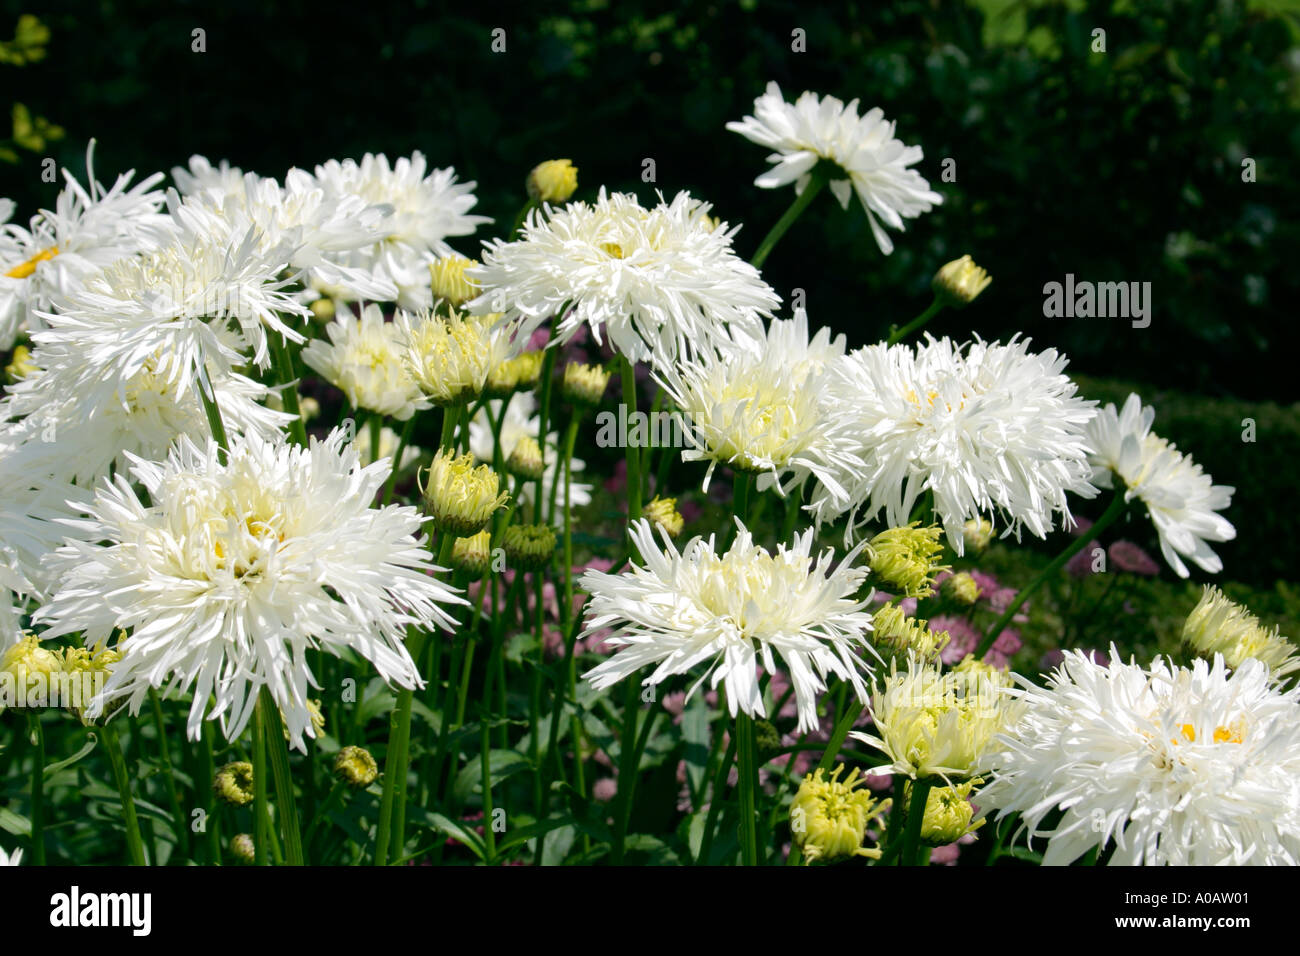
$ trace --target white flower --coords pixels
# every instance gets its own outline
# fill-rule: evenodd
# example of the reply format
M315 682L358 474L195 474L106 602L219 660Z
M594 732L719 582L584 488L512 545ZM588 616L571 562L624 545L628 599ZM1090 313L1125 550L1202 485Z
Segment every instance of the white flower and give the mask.
M603 690L650 664L656 667L641 683L648 687L708 664L690 692L711 675L710 687L724 683L730 713L766 717L757 668L774 673L781 657L795 691L801 733L817 727L817 695L826 689L825 678L832 674L848 682L864 702L868 691L860 673L868 667L854 651L871 646L864 640L872 617L864 609L870 603L853 598L868 572L852 567L858 548L832 569L832 550L812 559L813 530L798 535L791 547L780 545L775 556L757 545L739 519L736 541L724 555L715 554L713 539L692 538L679 553L665 532L661 552L648 521L641 519L628 530L645 563L619 575L588 570L580 584L592 596L586 610L586 634L613 628L608 644L622 649L583 676L596 690Z
M189 157L188 168L172 167L171 175L180 193L184 196L195 196L218 205L228 196L237 196L244 188L244 173L240 168L231 166L228 161L222 160L215 169L206 157L196 154Z
M1175 669L1159 658L1148 668L1122 663L1112 646L1110 667L1098 665L1085 652L1069 651L1044 690L1029 684L1016 692L1028 707L996 762L992 781L977 797L980 807L1003 814L1020 813L1032 836L1048 837L1044 865L1068 864L1093 847L1116 845L1112 865L1300 864L1300 690L1282 692L1271 686L1268 666L1251 659L1229 674L1221 657ZM1064 813L1050 830L1041 825L1057 809Z
M501 419L500 447L502 463L508 461L520 439L526 436L538 441L540 418L536 412L537 400L531 392L516 392L509 400L502 415L501 400L490 400L469 420L469 449L478 460L489 463L493 461L493 441L492 422ZM550 431L543 449L545 468L542 480L543 494L549 502L555 481L561 482L555 492L556 507L563 507L563 475L558 451L557 432ZM576 476L585 470L585 461L575 457L571 459L570 505L575 508L590 504L592 485L576 481ZM526 504L532 501L535 482L526 482L518 492L519 503Z
M399 310L394 319L403 360L410 375L424 395L440 406L460 405L477 398L484 390L490 371L511 356L515 346L508 326L499 315L467 316L455 311L445 316L426 310L413 314Z
M115 260L154 247L168 238L172 229L168 217L160 213L164 195L154 188L164 177L159 172L128 188L134 171L121 175L108 190L94 179L93 160L94 140L87 149L87 189L65 170L66 186L59 193L53 210L42 210L31 219L27 229L11 223L0 228L0 350L9 350L19 330L43 328L42 315L56 298L74 293L91 276ZM11 202L0 222L6 221L12 212Z
M754 115L728 124L726 128L775 151L767 160L776 165L754 181L761 188L778 188L793 182L797 193L802 193L818 160L828 160L840 168L844 178L831 178L830 189L845 209L855 192L866 213L878 246L886 254L892 253L893 243L876 217L894 229L904 230L903 218L915 218L943 200L916 170L908 168L924 157L920 146L906 146L894 136L894 123L885 121L882 110L875 107L859 118L857 99L846 105L834 97L804 92L794 104L786 103L778 85L773 81L754 103Z
M308 313L286 290L293 280L282 275L293 251L285 245L264 248L256 228L226 220L199 204L182 205L174 191L167 199L177 227L175 239L155 251L117 261L86 281L83 288L55 302L57 313L44 316L50 328L32 336L42 348L75 348L93 353L79 390L107 384L118 390L145 368L163 381L183 389L192 388L199 361L209 361L228 371L252 361L263 369L270 364L269 334L300 343L305 338L285 320Z
M371 433L367 430L358 435L356 441L360 461L363 466L371 465L375 460L388 459L391 463L398 450L401 440L397 432L385 426L380 429L377 458L371 455L372 440ZM400 463L394 467L400 472L424 458L425 453L419 446L408 444L403 449Z
M455 624L440 605L466 602L439 580L419 534L423 516L411 506L370 507L389 472L388 459L361 469L356 450L337 429L324 442L313 440L308 449L250 437L232 446L227 465L220 464L215 442L202 449L183 437L163 462L135 461L132 477L148 491L147 506L123 473L101 486L82 530L85 542L72 541L46 559L59 578L59 588L34 619L49 626L44 637L83 631L87 644L102 648L119 627L130 631L108 682L87 713L93 718L121 696L135 713L153 686L193 691L187 732L197 738L212 694L217 702L208 718L220 719L228 739L238 736L250 718L259 689L265 685L286 717L289 738L301 749L304 734L314 735L307 703L308 686L317 686L308 652L354 653L370 661L384 680L407 688L421 685L420 677L403 641L407 628Z
M329 199L359 198L369 205L387 205L392 212L383 223L383 238L367 248L350 252L338 259L341 264L370 270L377 279L392 282L398 290L397 303L404 309L428 308L432 303L428 265L438 257L453 253L447 238L471 235L480 224L490 222L491 218L468 214L477 201L473 193L475 182L457 184L454 169L446 168L426 173L427 163L423 154L417 151L409 158L401 157L391 164L385 155L366 154L361 162L332 160L315 168L315 177Z
M738 335L741 343L657 369L655 376L680 410L689 447L683 451L683 460L707 460L709 464L704 483L706 491L715 466L722 464L741 472L760 473L760 490L776 482L783 492L814 474L843 506L846 494L834 475L860 470L864 464L851 450L846 417L837 413L824 388L825 367L844 356L844 336L831 343L829 329L824 328L809 342L806 313L799 309L792 320L772 320L766 333Z
M7 854L2 850L0 850L0 866L19 866L23 852L21 848L12 852L12 854Z
M1150 431L1155 410L1143 406L1137 394L1130 394L1118 414L1113 404L1108 404L1091 423L1086 434L1092 450L1090 458L1095 470L1091 480L1102 488L1112 487L1112 471L1126 484L1125 499L1141 498L1158 533L1163 556L1181 578L1190 575L1182 559L1186 557L1210 573L1222 571L1222 562L1206 542L1234 539L1235 527L1217 512L1229 507L1234 487L1215 484L1191 458L1179 452L1175 446Z
M1000 679L979 670L943 672L922 662L915 654L909 654L906 671L896 671L896 660L882 690L872 696L871 711L875 734L854 731L849 735L884 752L890 763L872 769L872 773L897 773L913 778L965 778L980 773L991 752L997 734L1015 719L1018 708L1007 698L1005 685Z
M608 194L602 189L596 203L572 202L562 209L531 212L517 241L485 243L481 266L466 271L484 290L465 307L474 312L503 312L528 335L553 316L561 316L555 341L563 345L585 322L599 344L607 337L613 347L632 361L669 360L684 352L711 348L729 339L728 326L756 326L758 317L770 315L780 299L752 266L735 256L731 246L735 232L708 220L709 206L683 192L647 211L632 194Z
M1064 527L1072 523L1065 492L1093 497L1084 428L1095 413L1091 405L1076 396L1075 385L1061 372L1067 361L1054 350L1030 354L1027 340L988 344L978 340L963 347L928 337L924 344L863 347L832 366L828 385L849 423L856 450L867 468L838 476L851 497L849 535L884 509L888 526L906 525L918 496L930 489L949 544L961 555L964 551L964 521L999 510L1007 534L1019 534L1022 525L1043 538L1059 513ZM822 520L843 512L831 488L818 488L809 509Z
M341 390L354 408L364 409L405 421L418 410L430 408L417 383L405 366L403 338L395 324L386 322L379 306L371 304L364 307L359 318L342 306L338 315L326 328L330 343L317 339L309 343L301 353L303 362Z

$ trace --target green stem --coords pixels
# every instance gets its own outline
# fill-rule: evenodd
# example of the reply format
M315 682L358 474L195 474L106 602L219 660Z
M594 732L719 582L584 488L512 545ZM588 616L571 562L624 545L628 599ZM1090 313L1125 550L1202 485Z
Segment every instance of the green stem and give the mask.
M756 795L758 771L752 718L741 711L736 718L737 756L740 814L740 832L743 864L747 866L758 866L758 853L756 823Z
M513 241L518 234L529 212L534 209L539 207L539 203L535 200L530 198L519 211L513 223L506 241Z
M944 307L944 303L936 296L927 308L919 315L903 327L891 329L887 344L892 345L898 343L910 334L923 326Z
M110 762L121 801L129 855L132 865L141 866L146 865L145 855L138 818L130 787L130 783L120 739L115 729L107 721L102 728L102 732ZM43 863L43 848L40 852L41 858L39 862ZM33 825L35 833L35 819Z
M540 388L538 418L539 423L537 439L538 445L543 451L544 459L548 432L550 425L550 410L553 387L554 372L557 350L552 339L545 350L539 380ZM540 524L544 523L544 489L545 467L536 481L534 491L533 513L535 523Z
M855 695L846 708L841 718L837 722L816 768L827 772L834 762L847 735L864 708L862 701Z
M254 826L255 865L262 866L267 864L270 839L269 816L269 808L267 795L265 710L259 703L254 706L252 721L253 725L252 757L254 796L253 806Z
M712 786L700 850L696 861L696 865L709 865L710 855L716 827L716 821L723 803L723 794L737 747L736 734L729 734L727 746L714 776Z
M208 861L210 865L218 865L221 860L221 848L218 809L212 785L215 775L215 763L212 740L212 730L209 722L204 721L201 734L200 766L202 771L199 792L203 794L205 815L204 826L207 839Z
M31 781L31 836L33 848L33 865L45 866L46 858L44 827L44 790L45 746L43 730L40 721L40 711L32 710L27 715L30 738L35 748L34 760ZM144 865L142 852L139 865ZM124 805L129 794L123 799Z
M206 368L205 363L201 357L196 363L197 383L200 396L212 436L219 448L219 459L224 465L229 449L228 438L216 399Z
M263 709L262 720L274 779L279 822L283 832L286 863L291 866L301 866L305 863L291 771L288 747L278 707L269 689L263 685L256 707Z
M189 856L188 831L168 746L163 713L160 700L156 691L151 688L149 693L155 730L158 740L159 753L167 785L168 795L171 806L178 845L183 855Z
M810 180L785 213L772 228L763 240L751 260L752 265L756 268L761 268L763 264L777 243L829 180L823 163L819 162L812 170Z
M912 791L907 813L906 825L904 835L901 862L903 866L918 866L918 856L921 828L928 796L933 786L929 778L920 778L912 782Z
M633 441L628 441L625 449L628 520L629 525L639 519L642 513L642 506L639 457L640 451ZM632 362L621 354L619 360L620 377L622 385L623 400L628 420L633 420L637 407L637 393L634 369Z
M414 413L405 423L399 437L399 441L392 465L392 469L384 487L382 498L382 504L387 505L391 499L397 477L401 467L402 458L407 447L415 419Z
M1106 528L1117 520L1125 512L1126 503L1124 490L1117 490L1106 510L1085 535L1079 536L1050 563L1024 588L1020 590L1016 597L1001 616L987 632L974 654L976 660L981 660L1019 609L1032 594L1063 567L1071 558L1085 547Z
M283 386L281 393L284 407L287 413L294 417L288 425L290 439L296 444L305 447L308 443L305 425L302 415L297 387L297 378L294 368L293 359L289 351L287 342L283 336L273 333L268 336L277 372Z

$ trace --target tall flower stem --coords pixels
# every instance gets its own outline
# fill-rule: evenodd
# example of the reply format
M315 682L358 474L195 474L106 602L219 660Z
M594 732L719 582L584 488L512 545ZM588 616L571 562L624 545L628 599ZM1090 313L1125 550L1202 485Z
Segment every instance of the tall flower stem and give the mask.
M847 735L864 708L862 701L855 695L845 709L843 714L834 726L832 734L816 768L827 772L834 762Z
M538 417L538 431L537 440L539 447L543 449L543 460L545 456L545 450L550 423L550 412L553 389L554 370L557 350L552 341L545 350L539 380L540 389ZM534 522L540 524L545 522L543 508L544 502L543 491L545 467L536 481L533 503Z
M902 328L892 329L886 344L892 345L901 341L913 332L921 328L944 307L944 304L937 296L924 311Z
M628 505L628 522L629 526L641 517L642 509L639 456L641 450L630 440L625 447L626 473L626 485ZM619 371L624 405L628 419L632 421L637 409L637 390L633 363L625 356L619 355Z
M287 342L282 335L270 334L268 338L277 372L283 386L282 399L286 412L294 417L288 424L290 439L295 443L304 447L308 444L305 423L302 416L297 385L297 377Z
M132 865L145 866L146 862L139 822L132 794L124 756L120 740L115 728L107 720L101 729L115 780L121 801L129 855Z
M740 812L740 834L743 865L758 866L759 858L756 824L757 819L756 796L758 770L752 717L742 712L737 715L736 722L738 783Z
M704 831L695 865L708 865L716 827L716 821L723 804L724 792L737 745L736 734L729 734L727 746L717 767L709 797L709 806L706 816ZM720 730L715 736L720 735Z
M203 775L196 790L203 795L206 818L205 824L207 841L208 863L212 865L220 864L221 857L220 829L216 798L211 785L215 775L215 764L212 739L213 735L210 723L205 721L202 728L200 746L200 765Z
M204 361L200 358L196 363L197 383L200 396L212 436L220 450L219 458L224 464L229 449L228 438L216 399L214 390L209 378Z
M561 632L565 638L564 655L560 672L556 680L547 752L548 760L556 769L561 769L561 760L557 752L559 724L562 718L565 696L574 697L577 674L573 666L574 644L577 636L573 632L573 579L572 575L573 557L571 507L571 462L580 420L576 409L564 433L561 462L564 486L563 539L563 597L560 605L561 619ZM575 738L574 744L576 753L578 742Z
M384 486L381 503L387 505L390 501L401 466L401 461L409 441L416 415L412 415L405 423L399 437L399 442L393 460L391 472Z
M911 788L912 792L908 808L902 850L901 862L903 866L918 866L920 834L925 808L933 784L927 777L913 780Z
M275 787L279 822L283 832L285 859L288 866L304 866L303 846L295 798L287 744L278 706L267 687L263 685L256 706L263 711L262 719Z
M44 771L46 762L44 736L40 721L40 712L33 710L27 716L30 739L35 748L31 781L31 835L34 865L43 866L46 861L44 826Z
M826 184L829 178L823 164L819 162L813 169L808 183L784 214L772 228L763 240L751 260L751 264L756 268L761 268L766 259L778 242Z
M1116 491L1105 512L1093 525L1086 534L1079 536L1050 563L1024 588L1020 590L1016 597L985 635L974 655L977 660L982 659L994 643L1001 632L1012 620L1019 609L1034 592L1057 573L1076 554L1085 548L1092 540L1113 523L1124 513L1127 504L1124 491L1120 489Z
M158 742L159 754L173 817L173 824L179 849L183 855L189 856L189 830L181 802L173 765L169 750L162 707L157 692L151 688L149 694L153 719Z
M255 865L262 866L267 865L270 844L269 809L267 793L267 777L265 712L260 703L254 707L252 719L252 739L251 760L253 773L254 859Z

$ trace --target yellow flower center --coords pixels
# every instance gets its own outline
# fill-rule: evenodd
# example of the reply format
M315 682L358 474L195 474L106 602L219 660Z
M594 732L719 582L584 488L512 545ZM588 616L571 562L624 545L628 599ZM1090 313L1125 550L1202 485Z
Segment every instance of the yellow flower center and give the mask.
M22 279L30 277L35 271L40 262L47 261L58 255L60 251L57 246L53 246L37 253L24 262L19 264L8 270L4 275L9 278Z
M609 242L599 244L600 249L613 258L622 260L621 259L625 258L625 254L622 248L618 243Z

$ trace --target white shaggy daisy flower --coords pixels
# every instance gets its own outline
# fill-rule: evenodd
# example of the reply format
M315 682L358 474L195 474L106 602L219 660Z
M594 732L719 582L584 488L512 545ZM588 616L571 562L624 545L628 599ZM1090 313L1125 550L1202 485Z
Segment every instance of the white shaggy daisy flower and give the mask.
M1054 350L1031 354L1028 339L989 344L979 340L963 346L928 337L919 345L873 345L856 350L830 368L829 387L849 423L855 450L867 467L838 477L849 494L849 508L841 508L832 488L817 488L809 508L823 521L849 510L848 536L883 510L888 526L906 525L918 496L930 490L949 544L960 554L964 553L964 521L998 511L1007 534L1019 534L1022 527L1044 538L1059 513L1063 527L1073 524L1065 493L1093 497L1084 429L1096 410L1076 395L1075 384L1061 372L1068 361Z
M162 173L153 174L134 186L128 186L135 172L123 173L108 190L95 180L93 165L94 140L87 149L87 188L83 186L65 169L66 186L58 194L54 209L37 212L26 229L14 224L0 225L0 351L9 349L19 331L43 328L42 315L55 299L75 292L91 276L116 259L158 246L171 235L171 222L160 212L164 195L154 187L163 179Z
M782 493L813 474L842 506L847 495L834 476L862 469L863 461L850 451L852 441L846 433L847 420L828 397L823 386L826 366L844 356L844 336L831 343L829 329L824 328L809 342L806 313L799 309L792 320L772 319L765 333L739 335L741 344L699 354L655 370L655 376L679 410L688 446L682 453L683 460L708 460L705 490L716 466L726 465L737 471L760 474L760 489L775 483Z
M595 690L603 690L650 664L654 669L641 685L655 686L667 678L707 665L690 692L708 678L712 688L724 684L730 713L766 717L757 668L775 674L779 658L794 688L800 733L817 728L817 696L826 690L825 678L831 674L848 682L864 703L868 694L861 672L870 670L856 650L870 647L864 636L871 629L870 600L854 600L867 572L852 565L859 552L857 548L832 568L832 549L813 559L813 530L797 535L792 546L780 545L775 555L760 547L738 519L736 540L725 554L716 554L714 539L692 538L679 553L665 532L661 551L649 522L642 518L628 529L634 545L645 563L619 575L588 570L581 579L581 587L592 596L587 605L584 636L609 628L614 632L605 642L619 651L583 676Z
M1027 683L1015 691L1027 708L995 762L991 781L977 796L982 812L1019 813L1032 837L1048 837L1044 865L1066 865L1092 848L1114 846L1113 865L1299 864L1300 854L1300 690L1281 691L1271 684L1268 666L1250 659L1230 673L1221 658L1194 661L1192 668L1173 667L1159 658L1148 668L1121 661L1112 646L1110 666L1098 665L1087 652L1069 651L1044 690Z
M1190 574L1182 559L1186 557L1210 573L1222 571L1222 562L1206 542L1233 540L1236 528L1217 512L1229 507L1234 487L1213 484L1211 476L1168 441L1151 432L1155 409L1143 406L1137 394L1130 394L1119 412L1112 403L1100 411L1087 430L1094 473L1091 481L1103 488L1113 487L1113 475L1118 475L1125 485L1125 500L1141 499L1158 533L1162 554L1180 578Z
M924 157L921 146L906 146L894 136L895 123L885 120L882 110L875 107L859 118L857 99L846 105L836 98L805 91L793 105L786 102L777 83L771 82L754 103L754 115L727 124L726 128L775 151L767 159L776 165L754 181L761 188L779 188L793 182L797 193L803 192L817 163L824 159L839 167L842 177L833 174L829 186L844 209L855 192L865 212L881 252L891 254L894 245L881 224L903 231L903 218L915 218L943 201L916 170L909 168Z
M315 178L328 198L357 197L371 205L385 205L392 211L383 224L383 238L365 249L355 250L339 258L340 264L368 269L380 280L392 282L398 290L397 304L404 309L428 308L432 303L428 265L438 257L453 254L447 238L471 235L479 225L491 222L491 218L469 214L477 202L474 182L457 183L454 168L427 170L427 159L418 150L409 158L401 157L391 164L385 155L366 154L360 162L331 160L315 168Z
M531 392L516 392L507 402L503 411L501 400L490 400L471 418L469 426L469 448L476 459L492 463L494 448L492 422L500 421L500 447L502 463L509 460L520 440L526 437L537 442L540 425L536 399ZM550 431L542 448L545 467L542 479L543 495L550 501L554 484L559 479L560 485L555 490L556 507L563 507L563 476L558 450L558 432ZM592 486L575 479L587 467L582 459L575 457L571 459L570 505L575 508L590 504ZM520 504L526 504L532 501L535 482L525 482L518 492Z
M260 688L266 686L285 717L290 740L301 749L304 735L315 736L307 701L309 687L319 686L310 668L309 651L352 652L370 661L384 680L408 689L422 682L403 641L408 627L454 626L443 605L465 603L455 590L439 581L419 533L424 517L412 506L371 507L390 470L387 458L362 469L355 447L337 430L306 448L252 436L234 444L224 465L214 441L201 448L183 437L163 462L134 461L132 476L148 492L147 505L124 473L100 486L81 535L46 559L60 581L56 592L35 618L49 637L82 631L88 646L104 647L118 628L129 631L119 663L87 714L92 718L123 697L134 714L154 687L193 692L187 728L191 739L199 735L203 718L219 719L229 740L238 736L248 722Z
M344 306L326 329L329 341L313 340L301 351L302 361L343 392L354 409L364 409L405 421L417 411L430 407L405 362L403 338L397 326L386 321L379 306L372 304L364 307L358 317Z
M197 204L182 204L174 192L167 198L177 229L173 240L157 250L117 261L86 281L83 288L55 302L58 313L44 316L50 328L32 336L39 346L90 348L96 361L88 367L84 388L107 382L117 389L146 367L163 380L190 389L200 360L213 362L227 370L253 362L263 369L270 364L270 334L298 343L305 339L290 323L308 312L287 290L294 280L284 273L293 252L287 244L265 247L257 230L245 222L232 222Z
M190 157L187 167L172 167L171 174L178 190L184 197L194 196L218 205L228 196L237 196L244 188L244 172L240 168L231 166L227 160L222 160L215 168L205 156L195 154Z
M528 216L518 240L485 242L481 265L465 273L480 284L483 292L465 306L472 312L502 312L529 334L553 316L561 316L554 341L563 344L586 324L598 344L608 339L613 348L634 362L656 359L658 365L680 354L714 347L729 339L728 326L756 326L759 316L768 316L780 301L755 268L735 255L731 243L736 232L708 218L709 207L684 192L647 210L631 194L608 194L602 189L596 203L572 202L562 209L535 210Z
M456 311L444 316L426 309L414 314L399 310L394 319L403 359L410 375L424 395L442 407L464 404L478 397L484 389L490 373L516 350L509 326L499 315L466 316Z

